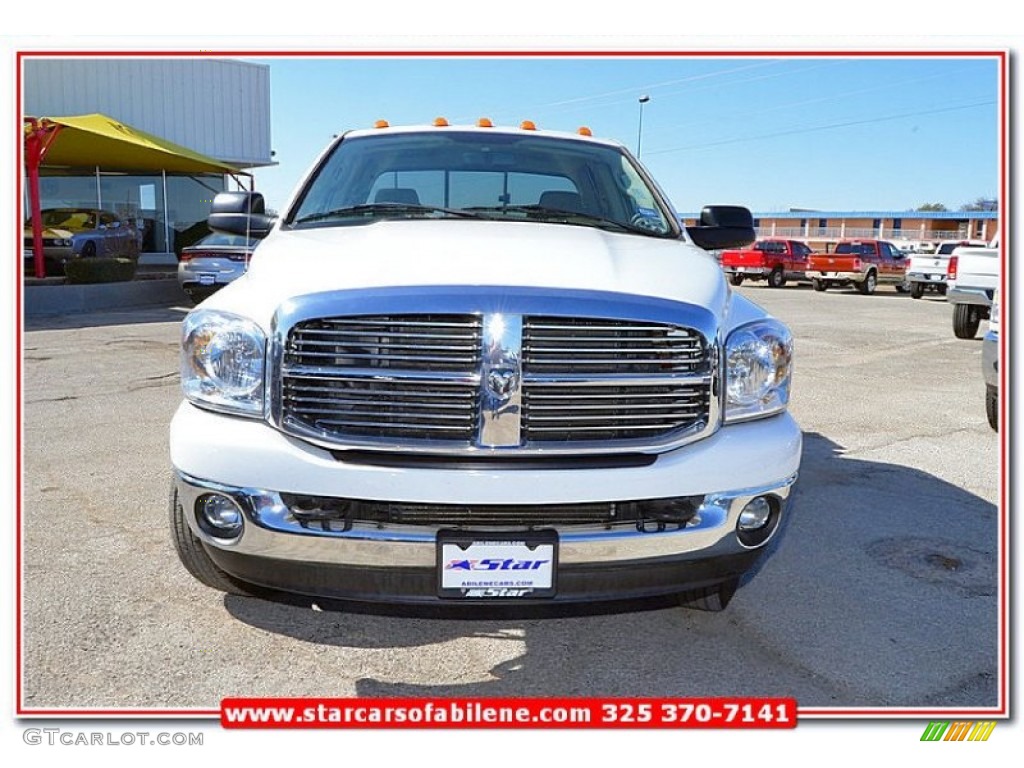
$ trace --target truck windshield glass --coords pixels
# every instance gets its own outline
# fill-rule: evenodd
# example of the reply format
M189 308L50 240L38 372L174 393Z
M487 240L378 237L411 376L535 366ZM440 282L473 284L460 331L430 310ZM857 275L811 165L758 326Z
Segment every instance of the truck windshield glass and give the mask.
M598 227L658 236L675 236L677 232L652 189L624 152L614 147L570 139L463 131L441 131L426 133L397 133L352 137L342 141L313 176L286 223L297 227L328 226L365 222L383 218L442 218L451 217L542 221Z

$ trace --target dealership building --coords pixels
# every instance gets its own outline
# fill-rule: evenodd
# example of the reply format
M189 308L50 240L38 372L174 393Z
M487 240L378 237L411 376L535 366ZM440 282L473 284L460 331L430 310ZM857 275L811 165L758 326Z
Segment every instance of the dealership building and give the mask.
M142 230L142 264L175 264L176 253L206 232L205 221L214 195L239 183L247 185L246 169L272 165L269 66L232 60L177 58L26 57L23 61L23 117L40 119L98 114L208 158L240 172L183 173L152 165L112 168L88 156L88 149L71 165L43 164L40 170L40 207L105 209ZM29 211L27 190L24 210Z

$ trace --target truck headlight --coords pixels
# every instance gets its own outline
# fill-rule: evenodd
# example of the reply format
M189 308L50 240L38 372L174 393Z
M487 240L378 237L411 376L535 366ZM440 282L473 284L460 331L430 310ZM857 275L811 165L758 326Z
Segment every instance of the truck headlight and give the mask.
M793 345L791 333L783 324L771 319L763 319L738 327L727 338L725 348L726 374L726 402L724 413L726 422L742 421L771 415L785 410L788 404L791 378Z
M181 376L184 395L191 402L215 410L251 416L262 416L264 406L264 375L266 351L266 336L255 323L237 315L211 310L197 310L189 314L183 323L182 338Z

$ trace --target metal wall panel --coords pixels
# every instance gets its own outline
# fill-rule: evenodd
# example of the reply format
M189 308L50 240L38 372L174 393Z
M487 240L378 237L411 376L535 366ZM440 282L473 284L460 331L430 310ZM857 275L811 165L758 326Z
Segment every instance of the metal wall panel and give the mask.
M78 115L99 112L209 156L243 167L271 164L269 66L231 60L197 59L160 59L117 57L113 58L24 58L24 115L37 117Z

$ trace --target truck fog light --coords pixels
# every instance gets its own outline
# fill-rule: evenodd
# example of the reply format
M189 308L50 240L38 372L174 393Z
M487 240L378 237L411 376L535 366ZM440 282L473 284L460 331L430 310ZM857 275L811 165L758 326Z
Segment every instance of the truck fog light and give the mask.
M747 547L756 547L762 545L772 536L778 525L781 506L779 500L773 496L757 496L745 504L740 513L736 531L740 543Z
M745 505L740 514L738 526L739 530L744 531L752 531L762 528L767 522L772 510L771 505L766 497L760 496L753 499Z
M229 496L213 493L209 493L199 497L196 502L196 518L200 528L209 535L217 538L228 539L234 539L240 535L243 525L243 513L237 502Z

